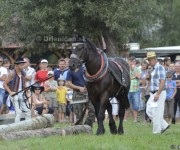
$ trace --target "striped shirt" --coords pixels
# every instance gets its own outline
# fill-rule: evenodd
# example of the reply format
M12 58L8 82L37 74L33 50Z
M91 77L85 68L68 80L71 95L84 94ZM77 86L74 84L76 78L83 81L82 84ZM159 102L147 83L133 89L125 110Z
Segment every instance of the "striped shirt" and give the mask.
M152 68L151 77L150 87L150 91L155 91L159 89L160 81L160 79L165 80L166 80L166 72L164 67L158 63L156 63L156 65ZM164 84L164 88L165 90L165 86Z

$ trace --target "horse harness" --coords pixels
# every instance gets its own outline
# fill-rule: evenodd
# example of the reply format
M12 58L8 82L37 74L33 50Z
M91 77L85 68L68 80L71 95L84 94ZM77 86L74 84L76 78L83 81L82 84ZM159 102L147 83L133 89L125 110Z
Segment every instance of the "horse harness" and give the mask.
M87 71L88 70L85 70L84 75L84 77L85 81L93 83L93 82L97 82L103 79L107 73L108 71L109 64L107 56L102 50L98 49L97 48L98 52L98 53L101 57L101 66L99 70L96 74L92 75L89 75Z
M125 86L125 79L123 77L123 70L121 66L114 60L107 58L107 56L101 49L97 49L98 51L98 53L101 57L101 66L98 72L94 75L89 75L87 71L88 70L85 70L84 77L85 81L93 83L97 82L102 80L109 71L115 78L118 82L120 84L124 86ZM118 75L109 64L109 61L113 62L113 64L115 64L121 72L122 74L121 79ZM119 93L119 90L118 91Z

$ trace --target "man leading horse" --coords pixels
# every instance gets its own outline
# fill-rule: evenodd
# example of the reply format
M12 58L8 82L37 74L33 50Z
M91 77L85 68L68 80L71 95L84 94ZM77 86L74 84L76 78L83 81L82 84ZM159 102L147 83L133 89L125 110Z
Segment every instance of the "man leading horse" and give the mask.
M92 42L87 39L82 37L78 37L78 41L76 41L73 45L72 53L70 57L70 69L74 71L83 63L85 64L86 70L84 74L84 77L87 82L86 88L87 86L88 95L94 107L96 116L98 123L97 135L104 134L105 130L104 128L103 121L105 117L105 110L107 109L109 116L109 125L110 131L113 135L117 133L122 134L124 133L123 126L123 121L125 109L129 108L128 93L130 85L129 66L127 62L123 59L118 57L110 60L103 51L97 48ZM118 114L120 119L118 130L114 120L112 114L112 107L109 99L114 98L112 97L116 97L119 103L119 110Z

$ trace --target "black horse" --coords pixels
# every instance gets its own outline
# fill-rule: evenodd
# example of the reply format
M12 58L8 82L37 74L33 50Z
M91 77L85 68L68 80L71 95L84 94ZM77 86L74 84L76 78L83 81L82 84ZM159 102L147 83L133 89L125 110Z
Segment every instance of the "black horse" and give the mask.
M107 109L109 116L109 125L110 131L113 135L117 133L122 134L124 133L123 126L123 120L125 112L125 109L129 108L128 93L130 85L129 67L127 62L123 59L119 57L108 59L105 53L101 50L96 47L90 40L83 38L84 39L80 42L73 43L72 53L70 57L70 61L69 66L71 70L75 70L84 62L86 69L84 77L87 82L87 87L88 95L95 109L95 113L98 123L97 135L104 134L105 130L104 128L103 121L105 117L105 110ZM119 104L119 110L118 114L120 119L118 130L114 120L112 114L112 106L110 103L110 99L114 97L118 98L117 99Z

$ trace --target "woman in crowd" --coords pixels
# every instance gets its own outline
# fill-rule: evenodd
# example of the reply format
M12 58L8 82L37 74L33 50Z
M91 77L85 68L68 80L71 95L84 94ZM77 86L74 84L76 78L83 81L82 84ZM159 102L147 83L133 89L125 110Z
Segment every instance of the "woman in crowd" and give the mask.
M42 92L44 91L44 87L37 83L38 84L34 84L32 87L32 93L33 91L32 98L32 110L31 108L32 113L32 117L33 117L37 114L34 113L37 113L39 115L47 114L48 113L53 114L54 112L54 110L52 108L48 107L48 102L45 98L45 97Z

